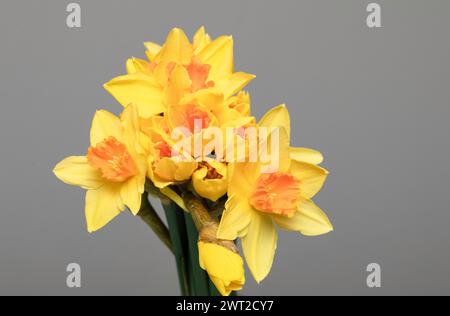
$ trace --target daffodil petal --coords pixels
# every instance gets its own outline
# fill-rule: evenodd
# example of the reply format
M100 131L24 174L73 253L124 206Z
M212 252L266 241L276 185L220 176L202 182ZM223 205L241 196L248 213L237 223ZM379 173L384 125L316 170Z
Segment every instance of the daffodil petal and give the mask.
M141 205L141 201L142 195L144 191L145 178L145 174L143 175L138 175L133 177L127 181L123 184L120 191L123 203L129 208L133 215L138 215Z
M253 187L253 185L260 174L260 167L259 163L252 163L230 163L228 166L228 175L229 179L228 190L228 194L231 196L237 195L235 197L244 198L249 195Z
M222 92L218 90L214 89L203 89L191 94L186 96L181 101L186 104L190 102L196 102L203 107L213 111L216 109L223 108L224 96Z
M246 235L241 238L244 255L248 266L255 280L259 283L269 274L272 266L277 245L277 233L270 217L263 214L259 214L258 212L254 212L252 219L248 228Z
M272 218L277 225L283 229L291 231L297 231L306 236L319 236L333 231L333 227L328 217L315 203L308 199L302 198L297 211L292 217L277 215L272 215Z
M266 127L281 127L285 128L290 141L290 115L285 105L284 104L273 108L267 112L259 122L258 125Z
M128 74L139 73L151 74L149 61L148 63L147 61L137 58L132 58L128 59L126 63L126 69Z
M118 183L111 184L109 183L95 190L88 190L86 194L86 201L85 212L88 232L94 232L102 228L106 225L124 210L125 206L122 201L120 191L121 187Z
M166 93L166 98L167 102L166 103L170 105L175 104L179 104L180 99L186 94L190 92L191 82L189 75L185 67L178 65L172 70L167 86Z
M100 187L104 184L104 180L102 178L100 173L89 165L86 156L72 156L66 158L56 165L53 171L56 177L65 183L72 185L80 186L85 189L96 189Z
M225 209L222 215L219 226L217 237L220 239L230 240L234 240L242 235L242 234L249 225L252 218L252 214L253 210L246 199L241 199L235 196L229 196L225 206Z
M231 75L233 71L233 38L230 36L221 36L206 46L198 55L202 63L210 65L211 69L209 75L209 79L214 81L222 79L227 77Z
M193 49L191 44L184 31L178 28L173 28L168 35L165 43L163 47L155 58L157 62L163 61L166 62L175 62L179 64L189 64L193 53Z
M320 190L323 186L328 174L328 171L318 166L308 163L292 160L290 168L291 173L298 179L301 181L301 193L303 197L307 198L311 198L315 196Z
M311 164L318 165L322 163L324 159L322 154L319 152L313 149L305 148L297 148L291 147L290 150L290 158L297 161L302 162L310 163Z
M154 185L155 187L160 188L158 189L164 188L174 183L174 181L166 180L161 178L155 173L153 169L154 165L154 161L152 156L150 154L147 159L147 176L151 181Z
M163 85L167 84L168 74L168 66L172 63L183 65L188 65L191 61L193 53L193 49L191 44L184 31L178 28L174 28L169 34L163 47L160 51L155 57L153 61L157 65L154 71L154 75L159 83Z
M281 126L276 127L270 127L270 133L267 139L261 139L260 150L261 165L265 173L278 172L287 172L290 167L291 160L289 156L289 139L287 130ZM264 146L267 149L263 150ZM271 150L274 149L275 151Z
M154 174L149 168L149 174L148 176L149 178L155 186L156 187L160 189L165 188L173 184L174 184L175 181L171 181L165 180L161 178L156 174Z
M242 72L237 72L232 74L229 78L223 79L215 82L215 86L218 90L223 91L225 98L229 98L240 91L252 81L256 76L254 75Z
M159 44L151 42L145 42L144 45L147 51L146 54L150 61L152 61L155 57L161 50L162 48Z
M104 85L105 89L114 96L121 105L125 107L131 104L137 105L139 111L139 115L145 118L164 112L165 108L163 104L163 94L161 89L157 83L152 77L142 73L135 73L117 77Z
M113 114L105 110L100 110L95 113L92 123L90 133L90 140L92 147L103 141L110 136L115 137L119 141L123 141L123 131L121 123L119 118Z
M125 145L126 143L127 148L132 155L134 159L137 159L137 153L142 150L139 145L140 143L140 132L138 112L137 107L133 105L128 105L124 110L121 115L121 120L123 127L124 133L123 131L124 141Z
M197 54L199 52L211 42L211 38L209 36L206 32L204 26L203 26L198 29L193 38L193 44L194 52Z
M186 212L189 212L185 204L183 199L173 190L169 187L167 186L165 187L160 189L161 193L168 197L168 198L174 202Z
M160 177L162 179L166 181L175 181L174 176L177 167L175 163L172 159L165 157L156 163L156 165L154 169L154 173Z
M166 157L163 158L156 164L155 173L164 180L169 181L184 181L189 179L194 171L197 167L197 163L194 161L177 161L172 158Z

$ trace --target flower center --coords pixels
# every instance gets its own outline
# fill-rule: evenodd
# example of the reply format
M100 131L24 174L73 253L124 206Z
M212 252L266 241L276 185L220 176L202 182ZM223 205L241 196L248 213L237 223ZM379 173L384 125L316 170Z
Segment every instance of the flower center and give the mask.
M124 144L120 142L115 138L111 136L112 137L107 138L94 147L92 145L88 150L87 158L90 165L97 170L99 170L104 178L113 182L122 182L137 174L137 170L134 161Z
M256 209L262 212L290 216L294 214L297 208L300 198L300 181L290 174L278 172L277 173L263 174L258 178L255 189L252 193L249 200L251 205Z
M214 81L207 81L209 74L211 66L207 64L202 64L198 58L194 57L189 65L185 66L191 80L192 84L191 88L193 92L203 89L214 87L215 84Z
M214 168L208 163L206 162L200 162L199 165L200 168L205 167L207 168L207 173L205 177L205 179L223 179L223 176Z

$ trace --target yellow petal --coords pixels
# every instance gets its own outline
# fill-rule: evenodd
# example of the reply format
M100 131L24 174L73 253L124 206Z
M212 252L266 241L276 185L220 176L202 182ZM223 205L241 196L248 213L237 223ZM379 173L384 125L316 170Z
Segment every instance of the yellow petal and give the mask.
M228 296L233 291L240 290L245 282L245 273L242 259L240 255L222 246L212 243L200 241L198 242L199 256L199 264L202 269L206 270L215 286L223 296Z
M198 29L193 38L193 45L194 51L196 54L200 52L202 50L211 42L211 38L209 36L206 32L204 27L203 26Z
M258 124L265 127L281 127L285 128L288 136L288 140L290 140L290 115L285 105L284 104L273 108L266 113L263 117Z
M154 185L156 187L160 189L164 188L174 183L176 181L171 180L167 180L163 179L156 174L153 170L153 162L149 162L148 168L147 171L147 176L151 181Z
M151 74L149 61L148 63L147 61L137 58L132 58L128 59L126 63L126 69L128 74L139 73Z
M228 166L228 177L230 178L228 186L228 196L235 196L238 198L244 198L248 196L253 188L253 186L260 174L260 165L257 163L230 163Z
M120 191L121 185L116 183L112 184L109 183L97 189L87 191L86 196L86 201L85 212L87 224L87 228L89 232L94 232L100 229L106 225L124 210L125 206L122 201Z
M195 190L201 197L206 198L214 202L226 194L227 190L227 185L228 181L226 175L219 179L206 179L208 171L207 167L202 167L204 168L199 169L193 173L192 178L192 183Z
M253 80L257 76L242 72L237 72L232 74L229 78L223 79L215 82L215 86L218 90L222 91L226 99L232 96L242 90L246 86L247 86L249 82Z
M297 211L292 218L279 215L272 215L273 221L283 229L291 231L297 231L306 236L317 236L329 233L329 232L333 231L333 226L325 213L314 203L308 199L302 198Z
M214 81L219 80L223 78L229 77L233 72L233 38L230 36L221 36L206 46L198 55L202 63L210 65L211 69L209 75L209 79Z
M191 85L191 81L188 73L185 67L181 66L182 65L177 65L172 71L167 85L166 94L166 104L172 105L174 104L178 104L181 98L186 94L190 92Z
M85 156L73 156L66 158L56 165L53 171L56 177L67 184L79 186L85 189L96 189L103 185L104 183L100 173L89 165Z
M221 126L222 128L231 127L238 128L248 126L255 124L256 124L255 118L250 116L241 116L233 118L233 119L223 123Z
M307 198L311 198L315 196L319 192L323 185L328 175L328 171L322 168L315 165L303 162L292 160L291 163L291 167L290 171L295 177L301 181L301 193L303 197Z
M178 166L176 164L171 158L165 157L160 160L160 161L156 162L154 170L154 173L160 177L162 179L166 181L175 181L175 179L174 175Z
M247 199L241 199L235 196L230 196L226 202L225 209L222 215L220 222L217 236L219 239L232 240L242 236L242 234L246 229L250 223L252 216L251 216L254 211L248 203Z
M277 127L270 126L270 133L267 139L261 139L260 150L261 165L264 169L264 173L271 172L286 172L289 170L291 161L289 157L290 153L289 152L289 140L288 133L285 128L281 126ZM272 151L272 148L277 151ZM261 149L265 147L265 150Z
M119 141L123 141L123 132L121 123L119 118L113 114L105 110L100 110L95 113L92 123L90 133L90 142L93 147L107 138L113 136Z
M219 108L224 108L223 102L224 104L224 96L222 92L217 90L209 89L203 89L191 94L186 96L182 99L182 103L186 104L191 103L197 103L206 109L209 109L213 111Z
M171 200L176 203L179 207L183 209L184 211L189 213L189 211L186 206L183 199L182 199L180 195L179 195L173 190L169 187L167 186L165 187L160 189L161 193L168 197Z
M246 235L241 238L243 250L247 264L255 280L259 283L269 274L272 266L277 245L277 233L270 217L263 214L259 214L258 212L254 212Z
M198 165L196 161L192 160L193 161L182 161L176 162L177 166L176 173L175 171L174 177L176 181L184 181L190 178L197 167Z
M129 143L134 145L137 141L138 134L139 130L139 122L138 111L136 105L130 104L125 108L121 114L120 119L123 126L125 142L129 140Z
M134 215L138 215L141 205L141 201L142 195L144 191L145 179L145 173L141 173L137 175L129 179L129 180L122 184L120 193L122 198L123 203L127 206Z
M151 77L142 73L135 73L114 78L109 82L104 85L105 89L114 96L121 105L125 107L131 104L137 105L139 111L139 115L145 118L164 112L165 108L163 104L163 94L161 89L155 80Z
M227 106L231 107L236 110L239 111L242 115L249 116L251 115L250 110L250 104L251 102L249 93L245 91L240 91L240 92L235 95L236 96L230 97L227 101Z
M151 42L145 42L144 45L146 49L147 49L146 54L150 61L152 61L159 52L161 51L162 47L158 44Z
M189 64L193 53L193 49L191 44L184 31L178 28L174 28L168 35L165 43L163 47L157 57L157 61L171 62L175 62L182 65Z
M197 163L194 161L178 161L174 158L164 157L160 161L156 163L155 173L164 180L169 181L184 181L189 179L194 171L197 167Z
M130 105L125 108L120 117L123 128L123 141L127 147L128 150L133 157L136 164L139 157L138 153L143 153L143 149L140 145L141 141L140 139L141 135L139 119L138 114L138 109L135 105ZM140 164L142 165L142 161Z
M178 28L174 28L169 34L163 47L159 53L155 56L154 61L157 65L154 71L155 76L160 84L164 85L167 83L168 73L167 69L170 63L175 63L181 65L186 65L190 63L193 54L193 50L192 46L183 30Z
M316 165L321 164L323 161L323 155L319 152L315 150L307 148L297 148L291 147L290 150L290 157L291 159Z

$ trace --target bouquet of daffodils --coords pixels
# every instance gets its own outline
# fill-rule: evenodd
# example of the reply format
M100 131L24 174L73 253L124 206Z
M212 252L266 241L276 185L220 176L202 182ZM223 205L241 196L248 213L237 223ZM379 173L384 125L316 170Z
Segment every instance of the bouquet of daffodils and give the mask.
M147 59L130 58L126 63L126 74L113 79L103 86L125 108L119 117L103 109L95 112L90 133L90 145L85 155L68 157L57 164L53 172L63 182L86 189L85 210L88 232L96 232L126 209L146 222L175 257L182 295L228 295L242 289L245 282L244 261L239 253L238 240L248 268L257 282L261 282L270 272L277 244L277 228L298 232L306 236L316 236L332 231L332 225L322 210L311 201L321 188L328 174L326 170L318 166L324 158L316 150L290 147L290 115L285 105L274 107L258 121L251 115L249 94L242 89L256 76L242 72L233 72L233 40L231 36L222 36L212 40L203 27L196 32L191 42L180 28L173 29L162 46L151 42L145 43ZM167 221L162 220L149 202L149 194L161 199Z

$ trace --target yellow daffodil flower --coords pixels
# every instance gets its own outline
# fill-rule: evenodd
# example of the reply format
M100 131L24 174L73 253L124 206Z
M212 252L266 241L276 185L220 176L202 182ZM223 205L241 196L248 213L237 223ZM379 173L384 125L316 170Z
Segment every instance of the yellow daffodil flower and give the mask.
M185 155L173 155L172 148L174 142L170 137L170 130L168 126L166 118L158 115L147 119L140 119L142 136L145 150L147 157L148 167L147 172L148 177L157 188L164 188L174 183L189 180L192 174L197 168L197 162L192 158Z
M333 230L332 225L324 212L311 201L321 188L328 174L326 170L316 165L323 158L320 154L311 150L293 150L289 147L290 133L290 121L289 114L285 106L279 106L268 112L258 124L267 128L278 127L280 132L280 162L278 170L271 173L261 173L262 164L258 162L252 163L238 163L230 164L230 171L228 189L228 200L220 224L217 238L231 240L241 237L243 252L250 270L257 282L262 281L269 273L272 265L277 243L277 234L275 226L287 230L299 232L307 236L315 236L327 233Z
M85 210L88 231L93 232L103 227L118 215L127 206L135 216L139 212L141 204L141 198L144 188L146 173L146 158L139 145L139 127L137 109L133 106L128 106L119 118L107 111L97 111L93 119L90 137L91 144L86 156L75 156L69 157L60 162L54 169L54 174L61 180L66 183L79 186L87 190Z
M211 90L222 95L225 101L241 91L255 76L241 72L234 72L233 51L233 40L231 36L222 36L213 40L207 35L203 27L196 32L192 44L181 29L175 28L170 32L163 46L150 42L146 43L148 61L136 58L129 59L126 64L127 74L116 78L105 84L105 89L111 93L124 107L132 103L137 106L141 117L147 118L165 111L169 105L177 104L184 96L204 90Z
M204 198L208 199L215 202L227 193L228 182L227 173L227 167L225 163L218 162L212 159L200 164L200 168L193 173L192 180L192 184L197 194Z

